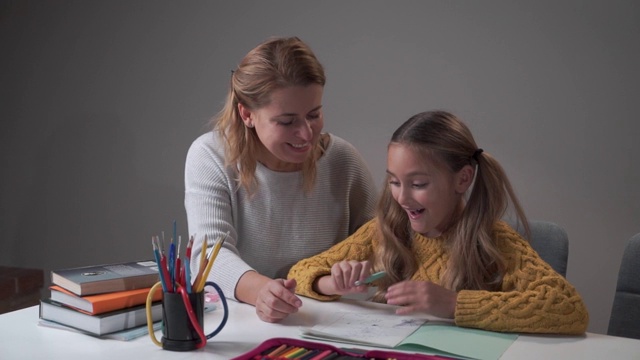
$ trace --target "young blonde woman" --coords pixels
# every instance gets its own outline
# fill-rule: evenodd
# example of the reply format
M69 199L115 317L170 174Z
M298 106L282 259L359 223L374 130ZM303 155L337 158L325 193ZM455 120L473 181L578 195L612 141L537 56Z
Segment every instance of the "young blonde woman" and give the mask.
M540 258L527 241L501 219L510 207L522 224L528 226L526 218L503 169L491 155L478 147L468 127L452 114L442 111L423 112L412 117L395 131L388 147L387 182L378 204L377 217L344 241L317 255L300 261L290 270L289 277L297 281L298 294L322 300L333 300L344 294L366 292L366 285L355 286L355 282L364 280L370 273L385 270L387 275L375 283L379 288L373 300L399 306L396 312L400 314L419 312L452 319L459 326L506 332L581 334L587 329L589 316L581 297L573 286Z
M294 293L296 281L284 279L291 266L301 259L323 251L348 236L373 217L377 192L370 173L359 153L346 141L332 134L322 133L324 123L322 98L325 81L324 69L310 48L297 37L268 39L249 52L232 74L229 92L223 109L214 120L214 130L194 140L187 155L185 173L185 201L189 232L197 237L191 259L198 259L201 252L214 245L215 239L229 232L208 279L217 283L222 289L226 297L254 305L259 318L268 322L276 322L297 311L302 302ZM199 261L191 261L192 272L197 271ZM205 234L209 242L203 243Z

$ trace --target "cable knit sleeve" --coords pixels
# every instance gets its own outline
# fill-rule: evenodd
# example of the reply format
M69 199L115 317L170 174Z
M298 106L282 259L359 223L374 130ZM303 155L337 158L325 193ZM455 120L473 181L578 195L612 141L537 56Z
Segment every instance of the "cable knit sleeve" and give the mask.
M373 243L377 229L375 218L366 223L354 233L346 239L333 246L327 250L312 257L301 260L291 268L288 274L288 278L295 279L297 283L296 290L297 294L323 301L337 300L341 296L335 295L330 296L319 294L313 290L313 284L318 278L331 273L331 268L334 264L343 260L350 260L363 261L369 259L372 253Z
M508 270L503 280L502 291L488 291L464 290L459 292L455 315L455 321L458 326L477 328L486 330L531 333L580 334L585 333L589 319L589 315L583 300L576 290L567 280L552 269L519 234L504 223L498 223L494 235L498 241L498 245L503 251L508 261Z

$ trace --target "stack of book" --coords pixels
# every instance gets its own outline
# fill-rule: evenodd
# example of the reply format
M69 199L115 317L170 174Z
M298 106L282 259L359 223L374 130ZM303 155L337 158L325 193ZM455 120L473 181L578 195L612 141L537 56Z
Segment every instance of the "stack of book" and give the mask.
M154 260L71 268L51 271L50 297L40 300L40 325L79 331L91 335L105 337L110 334L123 333L121 340L146 334L147 320L146 300L152 286L159 281L158 266ZM162 319L162 291L155 291L150 315L155 323Z

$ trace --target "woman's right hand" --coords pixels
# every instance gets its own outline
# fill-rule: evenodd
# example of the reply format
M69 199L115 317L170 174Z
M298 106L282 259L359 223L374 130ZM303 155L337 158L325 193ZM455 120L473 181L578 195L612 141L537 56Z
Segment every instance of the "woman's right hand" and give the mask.
M302 305L302 301L295 294L296 281L292 279L272 279L253 271L247 271L240 279L236 288L236 297L239 301L248 303L255 306L258 317L263 321L273 323L278 322L286 318L289 314L297 312Z
M263 321L273 323L281 321L290 314L297 312L302 305L302 302L295 294L296 281L292 279L277 279L269 281L259 289L255 304L257 316Z

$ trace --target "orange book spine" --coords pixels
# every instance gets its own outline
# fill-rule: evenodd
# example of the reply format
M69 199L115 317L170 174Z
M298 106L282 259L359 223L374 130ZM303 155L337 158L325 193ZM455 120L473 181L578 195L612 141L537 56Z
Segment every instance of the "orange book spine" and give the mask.
M87 312L93 315L100 314L111 311L118 310L146 303L146 299L150 290L150 288L123 291L84 296L79 296L63 288L56 285L50 287L51 290L59 291L71 296L75 297L82 301L90 303L92 311ZM160 301L162 298L162 292L158 291L154 293L153 301Z

